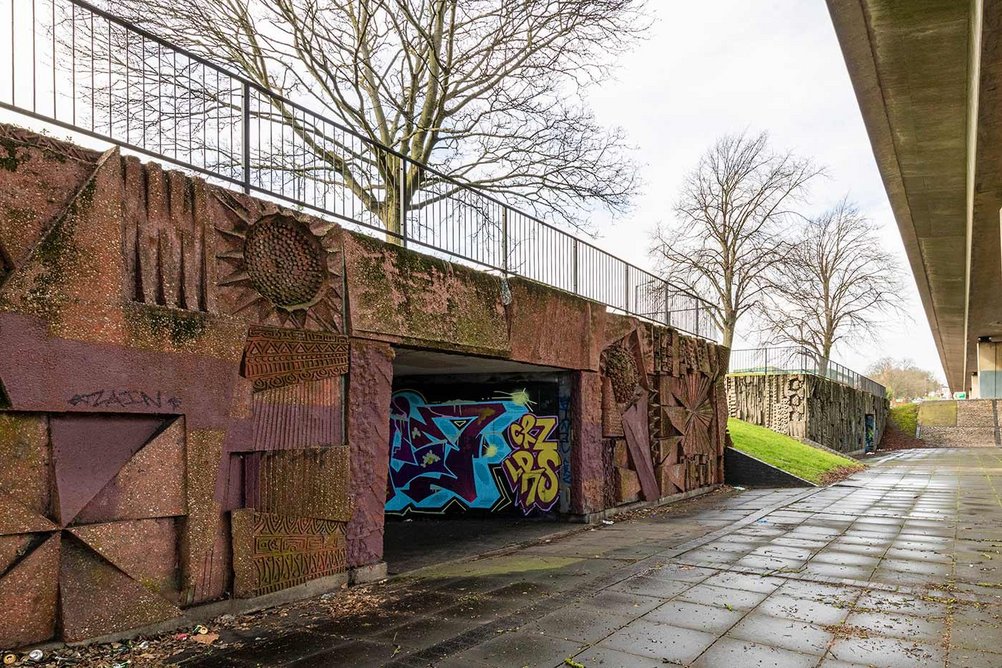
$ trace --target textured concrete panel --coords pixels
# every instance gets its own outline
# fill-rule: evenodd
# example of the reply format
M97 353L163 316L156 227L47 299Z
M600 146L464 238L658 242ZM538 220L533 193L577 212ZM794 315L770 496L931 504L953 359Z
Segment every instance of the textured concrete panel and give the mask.
M18 560L29 552L33 547L34 539L38 538L39 534L17 534L15 535L0 535L0 574L8 571L14 564Z
M234 596L245 598L273 592L304 583L310 580L343 572L347 569L347 551L344 523L312 518L297 518L245 510L232 512Z
M252 399L253 421L253 440L248 449L259 450L279 450L344 444L344 413L343 380L340 376L321 380L305 382L255 392Z
M118 472L115 476L88 504L76 517L76 523L89 523L131 519L176 516L185 514L184 481L185 462L184 453L184 419L178 419L139 450Z
M354 506L352 518L347 527L349 565L353 567L377 562L382 560L384 519L390 452L390 409L393 375L393 351L388 345L354 339L352 343L352 362L349 380L350 393L348 399L348 439L350 446L351 482Z
M41 543L0 577L0 606L3 621L0 625L0 647L13 648L49 640L55 632L60 544L60 535L40 536L32 536L32 541Z
M654 472L650 446L647 415L648 405L646 394L637 400L623 415L623 422L626 441L629 448L632 461L638 476L644 499L650 501L657 500L661 495Z
M174 518L166 518L104 523L70 528L70 532L89 547L130 577L151 591L175 602L178 595L178 536Z
M62 629L63 638L71 642L130 628L147 625L179 616L181 611L171 603L128 576L76 538L64 536L60 564L60 590Z
M604 508L605 471L603 466L602 401L602 375L596 372L581 372L576 374L572 394L572 428L576 438L571 454L572 476L571 511L580 514L594 512Z
M33 512L15 500L0 491L0 535L19 534L34 532L57 530L58 526L45 517Z
M32 513L45 516L51 514L51 459L48 441L48 426L46 416L37 414L0 413L0 492ZM4 529L0 521L0 533Z
M161 417L106 416L55 416L50 419L50 427L56 483L59 491L59 509L61 522L68 525L84 507L118 472L125 463L148 442L153 435L162 428L164 421Z
M182 605L188 605L222 597L227 587L230 543L221 504L215 499L225 434L220 431L189 431L186 449L186 479L187 511L182 536L181 551L183 568L182 577Z
M262 512L295 517L309 517L348 522L352 513L349 446L249 454L245 456L245 499L247 506Z

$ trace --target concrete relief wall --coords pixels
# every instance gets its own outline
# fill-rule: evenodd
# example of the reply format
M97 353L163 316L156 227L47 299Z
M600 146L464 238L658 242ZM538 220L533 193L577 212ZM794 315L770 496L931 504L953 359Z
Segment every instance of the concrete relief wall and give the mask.
M588 514L638 498L652 499L718 482L724 437L718 347L610 313L584 300L515 279L507 281L348 232L339 226L111 152L99 154L0 124L0 140L10 156L0 167L0 569L0 604L9 623L0 624L0 646L13 647L55 639L80 640L175 618L190 606L233 597L253 597L380 563L388 484L395 509L506 504L510 512ZM422 392L393 394L393 344L496 357L564 370L557 390L548 395L472 395L457 405ZM473 490L457 486L450 501L419 482L428 467L469 472ZM472 454L463 439L477 427L497 451ZM486 425L483 411L493 405L498 413ZM614 370L632 363L633 376Z
M351 494L344 379L350 363L350 340L345 331L340 230L318 226L273 207L110 152L98 155L5 127L3 140L16 157L2 171L0 320L0 532L0 603L16 623L0 625L0 646L18 646L53 639L80 640L176 618L185 607L230 596L254 596L349 569L349 523L356 495Z
M729 415L796 438L809 440L841 452L854 452L863 450L868 438L879 444L889 409L887 400L833 381L806 374L748 375L727 375L726 384ZM872 434L867 433L867 415L873 416Z
M681 335L671 330L643 325L606 347L602 356L602 426L605 439L606 503L611 506L643 500L651 501L721 483L723 478L723 452L726 435L726 405L722 382L722 348L711 343Z

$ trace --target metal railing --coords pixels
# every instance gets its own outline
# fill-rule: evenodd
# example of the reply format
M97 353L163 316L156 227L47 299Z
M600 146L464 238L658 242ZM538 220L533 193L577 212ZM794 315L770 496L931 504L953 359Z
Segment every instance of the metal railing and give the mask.
M716 329L703 303L688 297L672 296L663 279L479 190L413 160L295 102L81 0L0 0L0 15L9 17L9 33L0 27L0 67L0 107L191 170L218 182L324 216L356 229L445 258L503 274L523 277L601 303L607 307L707 338L717 338Z
M730 355L729 374L746 375L808 374L828 379L880 397L886 396L886 390L884 386L865 376L831 360L802 347L772 347L768 348L742 349L732 350Z

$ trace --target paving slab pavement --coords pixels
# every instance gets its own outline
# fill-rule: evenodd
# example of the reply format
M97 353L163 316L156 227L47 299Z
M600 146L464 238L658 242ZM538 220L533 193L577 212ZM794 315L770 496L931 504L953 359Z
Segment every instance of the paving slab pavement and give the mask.
M483 558L424 568L382 583L247 616L221 628L220 646L193 649L173 657L177 664L189 666L535 666L905 666L1002 667L1002 450L980 449L900 451L872 460L874 466L832 487L807 490L755 490L721 493L641 514L616 523Z

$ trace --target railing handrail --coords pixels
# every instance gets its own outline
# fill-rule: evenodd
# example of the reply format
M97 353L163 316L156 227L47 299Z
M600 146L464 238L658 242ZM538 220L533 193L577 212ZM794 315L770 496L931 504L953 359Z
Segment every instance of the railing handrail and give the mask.
M802 346L775 346L767 347L736 349L731 350L728 374L773 375L799 373L820 377L866 391L879 397L886 397L886 389L882 384L831 359ZM801 361L810 360L814 366L778 363L782 361L789 362L792 358Z
M139 38L146 40L167 50L169 54L187 59L239 86L243 91L242 101L245 124L242 130L243 166L241 179L226 173L219 166L199 165L194 159L183 159L178 155L171 156L166 153L161 142L156 150L146 147L146 138L143 136L143 147L133 143L127 127L125 140L116 136L114 112L109 112L107 135L96 129L95 117L91 117L91 130L76 122L76 114L74 106L73 124L60 119L56 102L56 89L55 74L57 53L56 49L55 26L56 0L50 0L52 4L53 22L53 51L52 56L53 78L53 111L51 116L37 110L33 95L31 108L17 104L18 95L14 84L15 60L13 32L15 20L13 14L15 7L11 6L11 101L6 101L0 93L0 107L46 122L70 129L165 161L236 185L242 185L247 193L253 191L307 208L320 214L342 219L384 235L440 252L450 257L470 262L483 267L535 281L601 303L610 308L620 310L629 314L673 327L704 338L716 338L717 334L710 315L706 312L701 319L699 310L706 308L694 299L690 309L675 309L675 314L688 310L695 310L696 331L690 331L672 323L672 312L666 305L662 312L660 305L656 310L651 310L650 303L641 308L639 293L640 289L658 290L668 293L672 291L665 280L652 272L620 258L589 241L545 221L532 214L527 213L472 185L463 182L425 163L414 160L394 149L370 138L336 120L331 118L285 96L277 94L247 77L207 58L192 52L124 19L91 4L85 0L57 0L72 4L75 21L77 9L92 14L91 23L93 27L93 17L97 17ZM574 286L572 290L557 284L556 278L538 278L509 267L509 243L507 225L502 233L504 253L503 262L497 263L483 259L491 249L480 252L476 256L445 247L442 243L419 238L408 230L408 214L420 211L420 207L411 210L412 203L401 204L401 230L397 232L386 227L377 226L358 218L349 218L332 209L307 202L305 194L298 198L282 192L276 192L272 183L266 189L263 175L259 175L257 184L253 183L250 174L250 130L246 121L251 99L251 91L269 103L274 103L280 108L287 108L302 115L304 121L309 117L310 121L323 124L325 136L328 127L353 138L365 146L367 151L381 155L394 156L403 165L410 165L419 171L434 176L437 182L449 185L449 202L461 202L462 193L476 198L477 206L489 204L499 208L505 218L511 214L525 221L522 229L531 229L529 225L538 226L541 238L551 234L553 241L548 245L555 247L560 260L567 261L566 250L562 247L563 243L573 243ZM600 291L593 284L591 294L579 289L577 276L579 255L582 249L595 257L589 257L595 271L605 271L611 275L621 271L624 282L625 297L620 304L618 295L615 300L596 296L592 293ZM406 179L399 184L400 190L398 194L401 202L405 202L404 194L429 193L434 195L433 191L418 189L414 191L407 191ZM32 48L31 59L32 86L38 87L38 63ZM112 47L109 27L108 87L110 97L114 84L112 80L112 68L110 55ZM536 268L535 273L556 275L557 270L545 266ZM278 125L283 128L290 127L295 131L295 114L292 122L279 118ZM144 85L138 102L145 103L150 99ZM522 260L525 264L538 260L529 256L526 250ZM37 30L33 3L31 18L33 31ZM71 49L76 69L76 40ZM159 95L159 100L168 97L159 90L152 95ZM91 85L96 86L93 72L92 68L91 75ZM72 96L76 94L76 81L74 77ZM287 169L294 168L295 163L282 166ZM526 243L537 237L531 236L521 242ZM180 97L174 97L172 101L180 104ZM644 299L649 301L652 297L645 292ZM126 59L125 72L129 73L129 65ZM126 95L132 94L126 83ZM189 147L188 154L191 158L192 152ZM633 294L631 308L631 290ZM147 63L140 63L145 68ZM179 152L175 145L175 153Z

